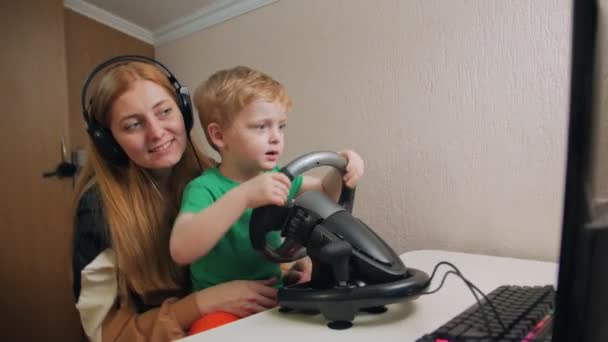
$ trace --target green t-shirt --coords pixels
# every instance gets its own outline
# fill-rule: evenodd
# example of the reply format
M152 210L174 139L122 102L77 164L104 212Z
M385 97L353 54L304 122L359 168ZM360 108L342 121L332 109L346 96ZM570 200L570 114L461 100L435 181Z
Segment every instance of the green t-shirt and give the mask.
M219 241L213 249L190 265L190 272L193 290L197 290L233 280L259 280L274 277L279 281L281 276L280 264L269 262L258 251L254 250L250 241L249 226L252 211L249 207ZM192 180L185 188L180 212L196 213L206 208L223 196L227 192L240 184L222 175L218 168L213 167L204 171L202 175ZM299 175L293 180L288 198L292 200L300 190L303 176ZM273 248L279 246L281 242L279 231L269 232L266 239ZM277 167L272 171L278 171Z

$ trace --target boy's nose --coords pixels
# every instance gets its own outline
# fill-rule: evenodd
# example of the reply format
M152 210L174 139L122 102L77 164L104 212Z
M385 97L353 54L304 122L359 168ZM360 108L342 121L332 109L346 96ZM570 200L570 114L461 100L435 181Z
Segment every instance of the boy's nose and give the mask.
M276 143L280 141L281 136L281 132L279 128L277 127L273 128L272 127L270 134L270 142L272 143Z

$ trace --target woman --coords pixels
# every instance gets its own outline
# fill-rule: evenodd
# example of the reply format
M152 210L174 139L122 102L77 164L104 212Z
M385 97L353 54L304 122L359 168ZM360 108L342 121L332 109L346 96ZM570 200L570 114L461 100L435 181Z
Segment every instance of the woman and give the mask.
M177 214L184 185L212 163L196 151L188 139L192 121L178 83L162 64L143 58L138 60L118 58L103 66L106 71L92 94L89 108L85 112L90 140L89 156L77 183L73 254L73 288L84 331L91 340L164 341L183 337L193 322L208 312L225 311L242 317L276 305L276 292L269 281L234 281L190 294L187 270L172 262L169 252L170 228ZM108 153L108 145L122 156L117 160L115 151ZM90 78L101 69L96 68Z

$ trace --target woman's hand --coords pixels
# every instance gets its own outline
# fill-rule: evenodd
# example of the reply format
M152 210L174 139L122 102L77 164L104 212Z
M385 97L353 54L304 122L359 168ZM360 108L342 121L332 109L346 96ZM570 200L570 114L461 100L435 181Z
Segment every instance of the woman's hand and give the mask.
M350 150L346 150L338 153L345 158L347 162L345 169L345 173L343 179L347 187L351 188L355 187L362 176L364 172L364 163L362 158L354 151Z
M223 311L231 313L239 317L245 317L277 306L277 290L271 286L276 282L275 277L267 280L254 281L240 280L232 281L201 290L197 294L196 299L201 315L217 311Z

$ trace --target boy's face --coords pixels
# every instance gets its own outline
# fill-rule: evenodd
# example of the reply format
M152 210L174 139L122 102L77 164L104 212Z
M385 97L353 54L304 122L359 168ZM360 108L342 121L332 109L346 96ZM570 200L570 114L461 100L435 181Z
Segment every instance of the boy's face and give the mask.
M275 167L283 151L284 145L284 131L287 121L287 114L283 105L278 102L268 102L264 100L255 100L241 110L232 123L227 129L223 130L222 163L229 163L246 173L254 173L263 170L269 170Z

